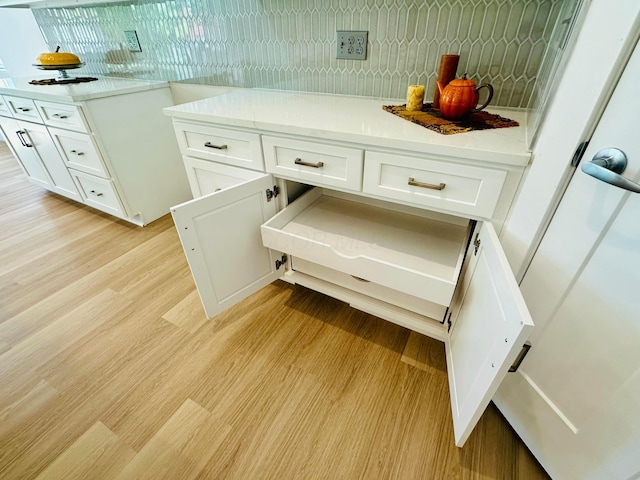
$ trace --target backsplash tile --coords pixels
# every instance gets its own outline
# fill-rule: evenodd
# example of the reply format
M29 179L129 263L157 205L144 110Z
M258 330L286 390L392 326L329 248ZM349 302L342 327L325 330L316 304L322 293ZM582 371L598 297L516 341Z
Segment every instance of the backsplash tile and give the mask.
M478 83L491 82L496 93L492 104L513 107L526 107L531 100L536 78L562 5L562 0L329 0L320 3L306 0L133 0L128 2L104 4L75 8L45 8L32 10L50 48L61 45L62 50L77 53L85 64L82 74L111 75L226 86L266 88L393 98L403 98L408 84L422 84L427 86L426 98L432 98L440 56L445 53L460 53L459 75L465 72ZM336 30L367 30L369 34L368 56L366 61L336 60ZM124 30L136 30L143 52L128 52Z

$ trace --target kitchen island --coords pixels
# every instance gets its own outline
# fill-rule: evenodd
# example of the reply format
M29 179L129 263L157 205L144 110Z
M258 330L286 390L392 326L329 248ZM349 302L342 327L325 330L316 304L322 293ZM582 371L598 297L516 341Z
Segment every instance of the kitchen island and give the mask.
M145 225L167 213L171 205L188 200L191 196L178 149L172 135L171 123L162 114L162 108L174 105L167 82L101 77L94 81L56 85L38 85L29 82L52 77L48 76L0 79L0 128L14 155L31 181L54 192L140 226Z

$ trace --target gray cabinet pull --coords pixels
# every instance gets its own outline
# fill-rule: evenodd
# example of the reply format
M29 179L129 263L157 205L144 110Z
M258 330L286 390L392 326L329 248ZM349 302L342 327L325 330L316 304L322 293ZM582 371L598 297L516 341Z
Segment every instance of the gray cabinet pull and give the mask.
M229 148L228 147L226 144L222 145L214 145L207 141L207 142L204 143L204 146L210 148L221 150L225 150Z
M16 110L19 110L23 112L27 112L31 110L30 108L24 107L16 107Z
M300 158L296 158L294 162L296 165L300 165L305 166L316 168L320 168L324 166L324 164L322 161L315 163L306 162Z
M60 119L64 119L68 118L68 116L64 114L56 113L52 115L52 117Z
M84 155L84 152L75 150L70 150L70 154L71 153L75 155L80 156Z
M93 195L98 197L103 196L103 193L99 193L94 190L92 190L89 192Z
M26 147L32 148L34 144L32 144L27 141L25 135L28 133L24 130L17 130L16 133L22 145Z
M413 186L430 189L437 190L442 190L446 187L446 183L439 183L438 185L425 183L417 181L416 181L414 177L410 177L408 180L408 185Z

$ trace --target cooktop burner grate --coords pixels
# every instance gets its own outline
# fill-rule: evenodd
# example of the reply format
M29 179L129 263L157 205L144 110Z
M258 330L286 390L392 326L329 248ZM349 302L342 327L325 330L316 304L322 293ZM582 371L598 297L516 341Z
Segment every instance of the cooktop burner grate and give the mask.
M92 81L98 80L98 78L92 77L72 77L68 78L57 78L45 79L33 80L28 83L35 85L58 85L67 84L84 83Z

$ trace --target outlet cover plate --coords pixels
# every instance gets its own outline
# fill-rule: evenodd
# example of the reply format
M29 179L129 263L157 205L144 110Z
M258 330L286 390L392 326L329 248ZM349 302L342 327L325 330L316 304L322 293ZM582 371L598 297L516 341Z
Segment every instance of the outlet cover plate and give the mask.
M136 30L126 30L124 32L127 44L129 51L134 52L140 52L142 51L137 34Z
M368 39L368 31L337 31L336 39L337 47L337 52L336 59L366 60Z

